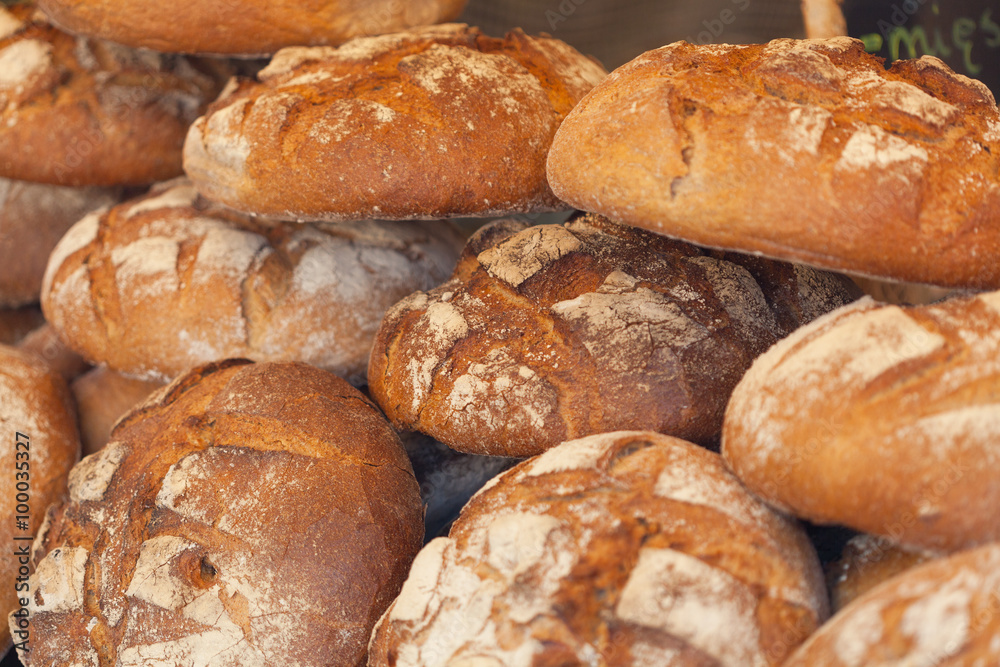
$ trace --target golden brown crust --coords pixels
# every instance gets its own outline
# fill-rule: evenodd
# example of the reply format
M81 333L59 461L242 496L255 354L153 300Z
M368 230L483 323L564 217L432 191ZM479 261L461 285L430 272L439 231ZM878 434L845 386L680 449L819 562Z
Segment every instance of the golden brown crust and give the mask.
M749 488L770 503L816 523L838 523L913 547L950 552L1000 538L1000 525L995 508L1000 504L1000 489L992 465L1000 432L1000 358L996 355L1000 315L1000 293L994 292L971 297L953 298L935 305L901 308L864 299L840 309L796 331L756 360L734 391L726 411L722 447L723 456Z
M35 547L36 573L31 581L31 651L20 656L26 665L73 664L134 665L167 664L274 665L362 665L370 628L397 593L423 535L418 487L399 440L371 403L340 378L301 363L259 364L236 360L200 367L154 394L117 424L107 447L82 461L70 474L70 501L53 509Z
M430 542L418 556L399 597L380 622L372 638L370 666L472 665L515 667L545 665L655 666L776 665L827 617L827 601L816 553L798 524L770 510L747 492L724 466L719 456L689 443L651 432L615 432L564 443L506 472L472 498L448 536Z
M864 534L860 534L848 541L839 560L829 566L827 573L831 602L831 612L836 613L855 599L882 583L920 563L926 562L940 556L933 552L909 549L898 545L887 538Z
M673 44L640 56L605 80L568 116L556 136L548 160L548 178L557 195L577 207L700 244L742 250L831 269L912 282L983 288L1000 286L1000 228L995 222L1000 215L1000 116L991 92L982 84L955 73L933 57L897 62L885 71L881 59L865 53L861 42L842 37L826 40L780 40L748 46Z
M849 281L799 267L735 255L712 254L687 244L589 215L562 225L520 226L510 222L488 226L471 239L452 279L432 291L414 293L388 310L376 338L368 368L371 394L397 427L422 431L462 452L523 457L539 453L566 439L617 429L648 428L709 445L717 438L728 394L755 356L801 323L855 298Z
M150 0L142 0L125 4L111 0L41 0L39 4L56 24L71 32L107 39L133 47L165 52L247 56L272 54L286 46L333 45L358 36L382 34L454 19L461 13L466 0L367 0L361 3L342 0L243 0L237 4L226 0L182 0L167 4Z
M0 177L63 185L95 185L146 184L181 174L181 149L187 128L217 94L230 70L226 64L132 50L114 43L69 35L55 28L30 4L0 7L0 18L4 28L0 41Z
M374 221L302 224L250 217L201 198L186 179L178 179L155 186L148 195L122 203L106 212L85 217L61 241L52 255L43 291L43 310L69 345L90 360L136 378L168 380L193 365L232 356L264 360L302 360L358 382L364 381L372 340L385 310L414 289L426 289L445 281L457 258L462 237L446 222L403 223Z
M871 665L958 667L999 664L1000 660L1000 613L1000 544L991 544L916 566L866 593L847 606L814 634L784 663L784 667L865 667Z
M0 562L1 605L8 611L18 607L18 597L26 594L14 590L21 565L27 567L29 559L19 562L18 554L27 550L44 517L46 506L64 498L69 470L80 457L80 443L73 400L64 380L32 355L0 344L0 435L3 445L2 460L7 473L0 475L0 540L9 547ZM11 638L5 623L0 633L0 652L10 647ZM19 502L28 505L28 512L18 509ZM25 521L24 527L19 529L16 519Z
M119 190L110 188L80 188L64 187L0 178L0 277L0 306L17 306L38 302L42 280L48 258L53 248L69 227L91 210L112 205L119 200Z
M450 24L352 41L340 47L290 48L278 53L256 82L244 80L229 88L192 127L185 145L185 170L205 196L238 209L275 217L332 220L422 218L495 215L566 208L552 193L545 180L545 156L556 128L575 103L606 74L602 68L564 43L546 36L530 37L517 29L500 40L463 25Z

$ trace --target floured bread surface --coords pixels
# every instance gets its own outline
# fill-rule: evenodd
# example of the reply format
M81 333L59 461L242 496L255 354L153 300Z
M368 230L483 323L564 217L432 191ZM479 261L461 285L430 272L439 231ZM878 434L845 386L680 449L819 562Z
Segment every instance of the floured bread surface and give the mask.
M8 307L36 303L39 298L43 275L51 251L62 236L73 224L90 211L116 203L119 199L119 189L91 187L79 188L55 186L0 178L0 272L0 306Z
M241 56L268 56L287 46L338 44L353 37L386 33L456 18L466 4L465 0L368 0L362 3L345 0L321 0L308 3L260 0L244 1L236 5L225 0L181 0L168 4L145 0L126 5L110 0L82 3L69 0L42 0L39 4L54 21L72 32L104 38L133 47L149 48L156 51Z
M734 391L724 421L722 452L733 469L756 494L779 507L816 523L839 523L922 549L950 551L1000 539L1000 521L995 510L1000 500L994 466L1000 459L1000 360L996 353L1000 338L1000 299L995 291L918 307L887 306L865 299L830 313L779 342L756 361Z
M181 148L188 127L215 97L232 70L227 64L133 50L115 43L71 35L56 28L29 2L0 8L0 177L63 185L95 185L146 184L181 174Z
M519 667L546 664L614 665L738 665L746 667L777 665L827 618L826 594L816 554L801 528L755 499L724 466L719 456L692 444L651 432L614 432L566 442L505 473L471 500L447 537L431 541L418 556L398 598L382 618L371 640L371 666L480 665Z
M517 29L502 39L488 37L465 25L450 24L354 40L339 47L289 48L278 53L256 82L243 79L228 89L192 127L185 145L185 170L203 195L236 208L259 214L294 219L430 218L489 215L566 208L552 193L545 180L545 157L556 128L572 107L607 73L598 65L560 41L547 37L530 37Z
M2 444L2 461L8 472L0 477L0 537L9 548L0 561L0 602L7 611L17 608L20 594L14 590L21 564L18 556L28 554L32 539L42 523L47 505L62 500L66 493L68 472L80 455L80 441L73 402L64 379L33 356L5 345L0 345L0 436ZM11 637L5 624L0 633L0 649L5 650L10 647Z
M49 510L49 520L35 544L35 573L29 581L30 651L19 653L24 665L198 665L228 667L363 665L370 629L398 592L423 537L420 492L399 440L371 403L341 379L304 364L253 364L237 361L197 368L156 394L115 426L111 445L82 461L70 477L70 500Z
M896 62L886 71L881 59L866 53L860 40L840 37L823 40L780 40L748 46L672 44L644 54L614 72L568 116L554 140L548 160L548 178L556 194L576 207L700 244L752 252L826 268L903 281L959 287L1000 288L1000 266L993 260L1000 252L1000 181L1000 116L993 95L984 84L955 73L935 57Z
M708 445L717 438L728 394L756 355L801 323L853 299L857 291L848 280L771 261L714 253L590 215L559 225L525 226L509 222L485 227L469 243L452 279L432 291L414 293L388 310L376 338L369 368L369 384L374 398L397 426L430 434L450 447L472 453L514 456L535 455L565 439L621 428L652 429Z
M1000 545L990 544L914 567L856 599L807 640L784 664L789 667L860 667L870 665L883 665L887 667L955 667L971 665L991 665L1000 663L1000 615L997 611L1000 594Z
M150 194L80 220L59 243L50 260L43 291L43 306L48 318L72 347L89 359L126 374L149 379L169 380L192 365L229 357L245 357L257 360L301 360L363 383L373 338L383 314L392 304L415 289L428 289L446 280L458 257L462 236L448 223L359 222L303 224L273 221L239 214L201 198L187 180L180 179L155 186Z

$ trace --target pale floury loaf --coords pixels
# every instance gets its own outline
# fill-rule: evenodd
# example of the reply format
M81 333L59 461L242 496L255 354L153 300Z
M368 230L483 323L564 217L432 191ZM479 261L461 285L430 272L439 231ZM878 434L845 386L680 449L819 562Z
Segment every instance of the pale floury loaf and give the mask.
M995 472L1000 440L1000 293L990 292L917 307L882 306L868 298L834 311L795 332L759 357L736 388L725 414L722 453L734 471L753 491L776 507L818 523L838 523L918 548L948 552L1000 539L1000 487Z
M881 59L865 52L861 41L838 37L824 40L779 39L762 45L692 45L681 41L647 53L616 70L571 112L555 137L548 159L548 179L557 195L578 208L704 245L757 253L825 268L896 280L954 287L1000 288L1000 180L1000 114L991 91L981 82L959 75L933 56L896 62L886 71Z
M581 664L600 666L727 665L745 667L776 665L827 618L826 594L816 554L800 526L762 504L726 469L718 455L692 444L651 432L614 432L566 442L508 471L481 490L464 509L447 538L432 540L419 554L401 593L380 621L371 640L369 666L479 665L493 667Z

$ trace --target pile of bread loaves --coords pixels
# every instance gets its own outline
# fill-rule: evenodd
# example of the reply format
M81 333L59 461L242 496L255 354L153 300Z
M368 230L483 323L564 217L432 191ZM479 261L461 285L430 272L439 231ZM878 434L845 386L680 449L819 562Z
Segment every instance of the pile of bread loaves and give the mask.
M1000 291L1000 220L1000 115L991 91L929 57L885 65L847 37L741 46L671 44L611 72L557 39L514 31L501 38L452 22L463 8L458 0L288 3L39 0L0 8L0 304L8 308L0 353L0 410L5 468L0 474L0 576L12 643L24 665L163 666L334 665L488 667L543 665L988 665L1000 657ZM863 296L857 281L835 274L948 288L952 296L926 305L894 305ZM853 538L821 561L813 539L833 525Z

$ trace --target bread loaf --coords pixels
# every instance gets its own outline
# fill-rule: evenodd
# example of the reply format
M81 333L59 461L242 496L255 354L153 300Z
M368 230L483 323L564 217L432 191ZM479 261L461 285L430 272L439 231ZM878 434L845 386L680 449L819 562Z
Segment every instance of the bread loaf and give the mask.
M758 358L735 389L725 415L721 453L748 487L774 506L817 523L836 523L922 549L952 551L1000 539L1000 487L992 466L1000 439L1000 357L996 354L1000 317L1000 293L994 292L917 307L887 306L865 299L835 311L796 331Z
M43 361L50 368L62 376L68 383L88 370L90 366L84 359L67 347L53 327L43 321L42 325L37 328L24 337L16 346L20 349L34 355Z
M729 393L755 356L802 322L851 300L858 293L850 281L812 270L742 256L717 254L591 215L560 225L525 226L511 221L485 228L470 240L451 280L429 292L416 292L391 308L377 333L369 367L369 384L372 395L397 427L425 432L458 451L501 456L526 456L539 453L566 439L617 429L652 429L705 444L716 442Z
M62 185L95 185L146 184L181 174L181 147L188 127L221 88L232 69L222 61L197 60L130 49L110 42L73 36L57 29L29 2L0 8L0 177Z
M184 168L203 195L243 211L289 219L353 220L485 216L568 208L552 194L545 180L545 157L555 129L570 110L607 72L561 41L544 36L533 38L516 29L503 39L487 37L469 26L450 24L355 40L340 47L289 48L278 53L256 82L244 79L230 86L191 129L184 148Z
M929 561L941 555L934 552L914 550L899 546L887 538L873 536L868 534L860 534L848 541L840 559L831 565L828 571L828 580L831 596L831 610L835 613L857 598L884 582L904 572L914 566Z
M91 210L112 205L119 199L119 191L113 188L74 188L32 183L0 178L0 306L18 306L38 302L44 272L50 252L69 227Z
M151 0L140 0L124 4L110 0L79 2L72 0L42 0L38 3L55 22L71 32L88 34L131 46L167 52L240 55L269 55L286 46L336 44L356 36L385 33L456 18L465 4L465 0L367 0L361 3L342 0L313 0L306 2L247 0L235 4L226 0L209 0L162 3Z
M777 40L761 45L693 45L681 42L648 52L615 71L578 105L561 126L548 157L548 178L557 196L576 207L703 245L751 252L830 269L901 281L970 288L1000 288L1000 227L995 223L1000 215L1000 114L991 91L980 82L958 75L935 57L896 62L886 71L880 58L866 53L861 41L841 37L824 40Z
M70 385L78 410L83 456L97 452L107 444L113 427L116 422L138 404L145 400L151 393L162 386L162 382L133 379L112 371L105 366L98 366L78 377Z
M471 500L447 537L431 541L418 556L399 597L382 618L372 637L369 666L480 665L515 667L541 665L737 665L744 667L776 665L826 618L827 600L816 555L800 526L762 505L727 471L718 455L686 442L651 432L614 432L566 442L500 476Z
M1000 664L1000 547L994 543L917 566L865 594L846 607L815 633L784 663L784 667L865 667L872 665L919 667L951 667Z
M43 291L43 310L67 343L89 360L140 379L165 381L196 364L237 355L258 360L301 360L363 383L372 341L384 311L414 289L428 289L446 279L458 256L462 238L448 223L403 223L369 221L301 225L242 215L199 197L188 181L179 179L155 186L147 196L126 202L102 214L88 216L75 225L59 244L51 257Z
M82 461L70 475L69 500L51 510L34 546L35 573L29 581L30 650L18 653L25 666L87 664L145 667L158 664L269 667L273 665L363 665L370 628L398 592L423 535L419 490L399 440L371 403L340 378L305 364L229 361L197 368L158 392L119 422L107 447Z
M20 607L19 598L25 597L30 564L29 555L32 539L42 523L48 504L62 499L66 491L67 475L81 453L73 402L64 380L36 358L6 345L0 345L0 433L4 471L0 476L0 539L6 547L0 565L0 604L7 612ZM0 632L0 652L4 652L11 646L11 636L6 626ZM28 635L20 635L16 641L23 641Z
M0 344L15 345L33 331L44 324L44 317L37 304L18 308L0 308Z

